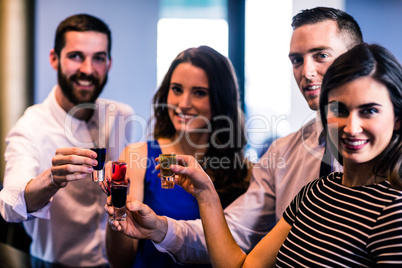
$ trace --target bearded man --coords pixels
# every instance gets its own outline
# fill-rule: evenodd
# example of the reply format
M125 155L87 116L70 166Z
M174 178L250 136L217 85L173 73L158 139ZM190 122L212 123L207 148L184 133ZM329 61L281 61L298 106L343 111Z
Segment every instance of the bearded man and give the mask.
M117 160L120 152L126 145L126 140L131 137L132 130L128 121L133 114L133 109L125 104L98 98L107 81L107 76L112 63L111 52L111 31L102 20L87 14L79 14L68 17L60 23L56 31L55 42L49 57L51 65L58 73L58 83L52 90L44 102L28 108L6 137L7 147L5 154L6 166L3 189L0 193L0 212L5 220L11 222L23 222L26 232L32 239L30 250L32 267L68 266L73 267L107 267L104 244L107 217L103 211L106 197L97 183L91 181L90 176L97 164L97 154L90 147L107 147L106 160Z

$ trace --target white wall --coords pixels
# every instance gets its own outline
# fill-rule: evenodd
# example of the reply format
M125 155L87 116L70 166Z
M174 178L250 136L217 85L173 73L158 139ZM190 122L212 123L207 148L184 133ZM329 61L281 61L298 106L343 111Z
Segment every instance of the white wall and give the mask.
M345 8L355 18L360 25L363 33L364 41L370 43L376 43L385 47L402 63L402 49L401 51L402 39L401 29L402 23L402 18L401 14L402 8L402 0L347 0Z

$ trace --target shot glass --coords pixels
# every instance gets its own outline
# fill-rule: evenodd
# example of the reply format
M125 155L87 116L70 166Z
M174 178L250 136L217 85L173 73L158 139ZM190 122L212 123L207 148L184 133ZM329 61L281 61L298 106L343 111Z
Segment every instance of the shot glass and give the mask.
M92 181L97 182L101 182L104 180L105 176L104 171L104 167L106 155L106 148L100 148L96 147L98 148L89 148L93 151L97 153L97 157L96 160L98 161L98 165L93 167L95 169L94 170L91 177L92 177Z
M176 163L176 155L174 154L160 154L159 156L161 175L161 187L164 189L173 189L175 185L174 182L174 178L175 176L174 172L170 169L170 165L175 165Z
M124 221L126 218L126 210L127 190L127 185L123 184L116 184L112 182L111 192L112 200L112 204L114 208L113 220L116 221Z
M125 162L117 161L112 161L112 184L111 189L112 203L114 210L113 220L118 221L124 221L126 218L126 210L127 190L127 186L125 178L126 176L126 168L127 164Z

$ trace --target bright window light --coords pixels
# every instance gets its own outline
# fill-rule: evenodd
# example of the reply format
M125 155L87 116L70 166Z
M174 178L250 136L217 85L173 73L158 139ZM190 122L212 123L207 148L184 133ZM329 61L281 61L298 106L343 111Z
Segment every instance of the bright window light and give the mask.
M160 84L172 61L181 51L191 47L197 47L201 45L207 45L213 48L222 54L228 57L228 25L226 20L222 19L187 19L165 18L159 20L158 24L157 53L157 83Z
M251 148L259 154L266 151L270 139L288 134L289 130L289 123L287 119L291 111L291 80L292 82L291 66L288 58L290 37L292 32L290 24L292 16L292 0L271 1L261 0L246 0L246 6L245 69L245 100L249 132L248 139Z

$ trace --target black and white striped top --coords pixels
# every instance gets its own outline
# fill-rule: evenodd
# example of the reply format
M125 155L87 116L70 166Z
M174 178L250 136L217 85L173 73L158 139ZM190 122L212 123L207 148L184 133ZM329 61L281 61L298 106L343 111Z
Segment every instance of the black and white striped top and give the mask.
M402 192L391 187L388 181L384 181L378 184L356 187L348 187L341 185L342 173L332 173L327 177L313 181L304 187L294 199L284 213L282 217L293 227L278 254L276 265L280 267L367 267L373 266L380 267L402 267Z

